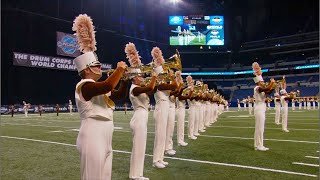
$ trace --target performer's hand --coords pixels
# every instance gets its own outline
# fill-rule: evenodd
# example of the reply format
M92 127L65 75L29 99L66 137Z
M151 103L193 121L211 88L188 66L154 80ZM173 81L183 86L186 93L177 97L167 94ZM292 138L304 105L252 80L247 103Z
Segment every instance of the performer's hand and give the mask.
M270 78L270 82L276 83L274 82L276 81L272 78L271 80Z
M152 72L151 76L152 74L152 77L157 77L157 74L154 72Z
M128 66L127 65L125 62L121 61L117 63L117 69L119 67L124 69Z
M174 77L174 74L172 70L169 70L169 73L170 77Z

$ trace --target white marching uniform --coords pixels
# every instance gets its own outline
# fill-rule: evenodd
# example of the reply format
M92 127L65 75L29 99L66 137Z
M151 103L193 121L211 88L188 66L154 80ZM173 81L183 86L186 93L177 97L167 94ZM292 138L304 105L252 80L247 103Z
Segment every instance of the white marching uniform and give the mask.
M295 110L295 100L293 98L291 103L292 107L292 110Z
M281 102L279 100L281 99L277 97L276 96L274 100L275 106L275 122L276 124L280 124L280 120L281 108Z
M252 103L250 101L248 104L249 113L251 116L252 112L252 108L253 110Z
M311 108L311 102L309 101L307 101L307 110L310 110Z
M24 110L25 117L28 117L28 105L29 104L25 103L23 108Z
M303 109L302 108L302 103L303 102L299 101L299 110Z
M195 104L195 118L194 129L193 134L194 136L198 136L200 134L198 133L200 121L201 111L201 105L200 101L196 101Z
M312 104L314 110L315 108L316 110L315 102L316 101L312 101L313 106Z
M155 137L154 141L153 158L153 163L160 162L158 161L163 161L164 157L165 145L166 142L167 124L169 116L169 100L170 90L157 90L157 91L154 95L154 96L156 103L154 112L155 126Z
M188 112L188 137L190 138L194 137L194 132L196 117L196 102L193 98L193 100L188 100L189 109Z
M81 180L111 180L112 164L112 138L114 125L113 124L113 109L107 107L105 100L106 96L110 96L111 93L95 96L91 98L91 100L87 101L82 97L81 87L87 82L96 82L91 79L82 79L76 86L75 96L76 102L77 107L80 115L81 123L80 130L77 139L77 148L80 153L81 175Z
M172 150L173 148L173 138L175 122L175 96L171 95L169 98L169 115L167 124L166 135L165 151Z
M214 102L213 105L214 106L213 113L213 118L214 122L216 122L218 117L218 106L217 102Z
M264 134L265 118L266 105L265 102L265 94L266 93L262 92L260 94L258 90L259 86L256 86L254 89L254 95L255 101L254 106L255 124L254 144L254 147L257 148L263 148L264 146L263 142L264 138Z
M185 118L185 100L181 100L181 102L177 96L176 100L177 106L176 110L177 120L177 143L180 144L184 143L184 134Z
M286 96L281 96L280 100L281 98L282 112L282 130L287 131L285 130L289 130L287 129L288 119L288 100L285 100Z
M307 107L307 102L305 101L303 102L304 106L304 109L308 108Z
M132 84L129 93L129 97L133 107L134 111L133 117L131 119L130 123L130 127L132 131L133 139L133 143L131 156L130 165L129 178L133 179L141 177L143 177L144 162L145 156L147 136L148 111L149 103L150 101L148 96L146 93L142 93L137 96L134 96L132 92L135 87L139 87L138 85Z
M197 132L204 130L204 125L205 117L204 119L205 115L206 114L204 114L206 106L205 105L203 100L201 100L200 103L200 117L198 129L199 131Z
M205 101L204 104L205 108L204 115L204 124L207 128L208 127L210 126L211 114L211 105L210 101Z

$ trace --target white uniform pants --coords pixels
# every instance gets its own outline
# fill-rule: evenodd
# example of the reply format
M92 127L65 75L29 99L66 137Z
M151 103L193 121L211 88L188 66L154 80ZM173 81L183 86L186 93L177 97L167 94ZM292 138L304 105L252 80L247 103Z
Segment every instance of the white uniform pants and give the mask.
M255 108L254 112L255 118L255 126L254 143L254 147L262 147L264 146L263 142L264 136L265 116L265 112L264 108L262 109Z
M303 109L302 108L302 103L299 103L299 110Z
M249 115L253 114L252 113L252 110L253 108L251 103L250 102L248 106L249 110Z
M238 111L242 110L241 109L241 105L239 103L238 105Z
M195 120L194 129L194 133L193 133L194 135L198 134L200 119L200 111L201 107L200 109L200 104L196 104L195 107Z
M288 114L288 107L283 107L282 110L282 130L287 130L287 126Z
M204 129L204 125L205 117L204 119L205 105L202 103L201 102L200 109L200 119L198 128L199 130L203 130Z
M77 148L80 153L80 157L81 175L80 173L81 180L111 180L112 164L112 155L113 157L112 148L112 139L114 124L113 126L113 121L100 121L89 118L85 120L82 120L80 130L77 139Z
M210 109L210 104L204 104L205 108L204 115L204 125L207 127L211 126L210 125L210 121L211 117L210 112L211 107Z
M26 108L24 111L25 117L28 117L28 110Z
M315 102L313 102L313 109L316 109Z
M281 105L279 104L278 106L276 103L275 108L275 112L276 110L275 115L275 123L278 124L280 123L280 119Z
M154 141L153 158L153 162L163 161L164 157L165 146L166 138L166 134L167 124L169 116L169 101L167 101L159 100L156 104L154 113L155 125L155 137Z
M184 142L184 133L185 117L185 107L183 106L184 107L180 107L176 109L177 121L177 143L179 144Z
M218 107L216 103L214 104L213 115L213 119L215 123L217 121L218 111Z
M292 102L292 110L295 110L295 102Z
M188 136L190 137L194 136L194 128L196 116L195 118L195 112L196 108L194 104L189 103L189 109L188 114L189 112L188 116L189 114L188 119Z
M147 135L148 110L140 108L140 109L135 110L132 118L130 122L130 127L132 131L133 140L132 141L133 143L131 156L129 178L137 178L143 176L144 163L146 147Z
M166 134L166 139L165 150L169 150L173 149L173 138L175 122L174 123L175 119L175 103L170 102L169 105L169 118L168 118Z

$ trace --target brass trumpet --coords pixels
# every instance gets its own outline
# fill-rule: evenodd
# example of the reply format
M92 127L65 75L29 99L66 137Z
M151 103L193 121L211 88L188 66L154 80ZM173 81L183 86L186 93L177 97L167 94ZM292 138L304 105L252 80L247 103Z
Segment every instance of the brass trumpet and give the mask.
M130 72L133 70L138 69L142 70L141 69L140 67L128 67L125 69L125 73L123 73L122 78L123 79L129 79L130 76L140 75L141 73L141 75L145 73L142 71L138 73L139 72ZM107 76L109 76L116 70L114 69L110 69L106 70L102 70L102 73L107 74Z

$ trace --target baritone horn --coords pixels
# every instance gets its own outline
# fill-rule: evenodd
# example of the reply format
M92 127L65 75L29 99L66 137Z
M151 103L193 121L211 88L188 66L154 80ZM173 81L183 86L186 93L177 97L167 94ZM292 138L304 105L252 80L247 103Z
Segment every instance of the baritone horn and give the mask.
M176 48L176 53L174 55L167 59L165 59L165 63L162 65L165 72L169 72L170 68L171 69L182 71L182 67L180 54L179 53L177 49Z

